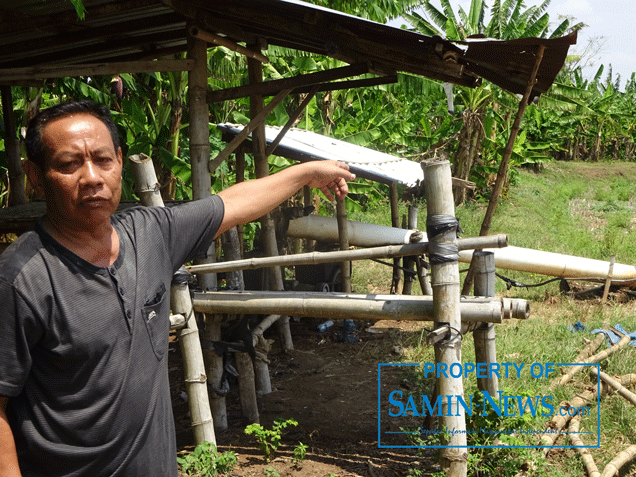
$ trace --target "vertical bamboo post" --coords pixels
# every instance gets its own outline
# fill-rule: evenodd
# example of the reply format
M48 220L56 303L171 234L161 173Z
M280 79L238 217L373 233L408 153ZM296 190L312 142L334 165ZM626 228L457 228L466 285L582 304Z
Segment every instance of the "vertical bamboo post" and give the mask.
M187 276L183 279L178 279L179 271L175 276L170 292L171 306L173 313L183 315L187 320L186 327L178 331L178 336L183 358L183 365L189 408L192 420L192 427L196 444L211 442L216 444L216 440L207 387L207 378L199 336L199 332L193 310L187 282L188 271L182 270Z
M249 354L244 352L236 352L234 353L238 374L239 388L241 409L244 417L248 423L259 423L259 418L255 385L255 372L253 363ZM238 232L236 226L222 234L222 243L225 259L229 261L240 259L240 248ZM226 273L228 287L233 290L244 291L245 288L243 276L243 272L239 270ZM267 379L269 379L269 371L265 369Z
M397 186L397 182L392 182L389 186L392 227L397 228L400 226L399 221L398 197ZM401 271L398 267L401 265L401 258L394 258L393 261L394 264L391 289L395 293L399 295L401 286Z
M178 331L178 336L182 355L184 372L189 406L192 419L192 427L196 443L199 444L206 441L216 443L212 414L207 389L207 383L204 360L200 342L196 320L193 316L192 304L186 278L190 275L184 268L175 274L170 293L172 314L182 314L187 320L185 328ZM138 194L144 206L164 206L152 160L148 155L135 155L130 157Z
M313 206L312 201L312 192L310 187L304 185L303 190L303 203L305 208ZM315 248L315 243L313 239L306 238L304 241L304 252L313 252Z
M407 219L406 228L410 230L417 228L417 218L418 208L413 205L409 205ZM412 286L413 282L414 274L405 272L404 280L403 295L412 295ZM403 261L403 265L406 270L415 271L415 260L411 257L404 257Z
M235 151L236 167L236 183L243 182L245 181L245 147L240 147ZM244 225L240 223L237 227L238 237L239 237L240 251L241 258L245 257L244 234Z
M480 236L484 236L488 235L494 214L497 207L504 184L508 176L509 163L513 150L514 144L520 128L521 121L529 101L532 90L536 82L536 76L542 61L545 49L545 45L539 45L536 53L534 65L523 96L519 104L518 110L515 119L511 128L509 137L503 154L484 219L481 226L480 232ZM474 267L471 262L464 284L462 294L467 295L472 287L474 272Z
M347 214L344 199L340 199L338 198L336 202L336 208L339 236L339 244L341 250L349 250L349 244L347 224ZM351 293L352 289L351 284L351 279L350 266L351 262L347 261L341 263L341 278L342 292Z
M11 86L5 85L0 87L5 131L5 149L7 156L7 166L9 178L9 196L8 203L10 206L14 205L25 204L27 201L25 189L25 175L22 166L18 140L16 136L16 125L13 104Z
M435 343L436 359L450 366L457 363L461 365L461 341L460 286L458 260L458 253L440 249L440 245L452 248L457 247L457 223L454 217L454 204L450 163L447 160L426 164L424 176L427 204L427 228L433 293L434 329L443 331L442 338ZM446 469L448 477L465 477L467 473L467 450L458 446L466 446L465 421L465 413L457 398L463 397L463 385L461 376L455 379L450 374L448 378L441 376L437 382L439 395L445 396L441 429L455 430L449 437L447 445L452 447L441 449L441 466Z
M256 127L252 134L252 142L254 157L256 177L260 178L269 175L269 165L266 153L265 127L264 122ZM261 218L261 230L265 256L273 256L278 255L278 251L274 224L270 212ZM289 324L289 317L283 316L277 322L282 347L285 351L294 349ZM248 72L250 84L262 83L262 63L248 57ZM280 267L269 268L270 284L270 289L276 291L284 290L282 274ZM259 95L250 96L250 114L253 119L264 107L263 97ZM251 45L251 49L260 49L260 46Z
M486 251L475 251L472 259L476 262L475 269L474 292L474 296L495 297L495 268L494 253ZM482 323L473 331L473 335L475 351L475 361L478 363L496 363L496 336L494 323ZM498 378L494 372L492 375L486 378L477 378L478 388L482 391L488 391L490 395L495 396L499 389L498 384Z
M194 66L188 75L188 87L190 151L193 189L193 199L198 200L211 196L211 178L208 166L210 156L209 133L209 112L206 99L207 87L207 43L188 34L188 57L195 61ZM228 429L226 406L224 397L213 394L210 398L210 404L214 418L214 423L217 430ZM211 350L205 350L207 376L213 383L219 385L218 379L222 375L223 359ZM205 315L205 338L212 341L221 339L220 321ZM215 274L199 275L199 285L205 290L214 290L217 286ZM195 263L209 263L215 260L214 244L212 244L205 258L199 260Z

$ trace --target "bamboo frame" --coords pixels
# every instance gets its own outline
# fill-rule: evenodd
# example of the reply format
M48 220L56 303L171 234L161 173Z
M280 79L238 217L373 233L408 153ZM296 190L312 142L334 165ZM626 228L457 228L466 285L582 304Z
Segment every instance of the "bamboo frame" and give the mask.
M355 250L324 252L311 252L293 255L252 258L234 261L188 266L187 269L190 273L197 274L218 273L237 270L264 268L278 266L293 266L307 264L316 264L334 262L396 257L401 256L413 256L427 254L429 245L427 241L412 244L398 245L392 245ZM499 248L507 246L507 235L500 234L494 236L466 238L457 240L459 250L467 250L482 246L486 248Z
M491 252L475 252L474 259L476 262L476 270L474 286L474 296L495 297L495 275L494 254ZM494 323L483 323L473 331L473 336L475 352L475 361L479 363L496 363L496 335ZM487 378L477 378L478 389L487 391L494 396L499 389L498 384L498 378L494 373Z
M4 144L7 157L7 165L9 180L9 206L27 203L25 187L25 174L23 169L21 160L19 142L15 135L16 129L15 115L13 109L12 91L10 86L0 86L1 92L3 115L5 131L5 140Z
M378 320L389 319L423 321L433 321L435 314L435 306L433 298L429 296L373 295L331 292L327 293L315 292L248 291L244 292L196 292L193 301L195 311L208 313L215 312L225 314L255 314L288 315L302 317L314 317L340 319L348 318L354 320ZM498 323L508 319L527 319L529 315L529 303L524 299L462 297L458 307L463 322L479 322Z
M462 328L462 317L460 301L460 286L458 260L448 262L431 264L431 280L433 292L433 306L435 321L434 330L446 329L451 337L435 345L436 362L446 363L449 367L462 362L461 353L461 341L458 330ZM443 407L457 405L457 413L443 409L439 427L443 429L453 429L453 433L448 439L448 447L441 450L440 461L443 469L447 469L447 477L465 477L467 472L467 445L465 413L459 406L457 396L464 396L462 376L456 378L440 376L437 380L438 394L449 397ZM427 221L432 217L440 215L455 216L450 165L449 161L429 162L424 169L424 188L426 192L427 210ZM457 244L456 226L448 230L428 239L431 243L444 244Z
M196 319L186 319L185 327L178 330L179 343L181 348L188 400L192 421L192 427L196 443L199 444L206 441L216 444L213 419L207 390L206 373ZM152 161L148 156L131 156L131 162L138 189L150 187L154 189L153 184L157 183L156 175ZM180 315L190 318L193 312L189 290L187 284L173 284L170 291L171 308L174 315ZM140 196L143 205L150 206L163 206L163 201L160 194L155 194L151 191Z

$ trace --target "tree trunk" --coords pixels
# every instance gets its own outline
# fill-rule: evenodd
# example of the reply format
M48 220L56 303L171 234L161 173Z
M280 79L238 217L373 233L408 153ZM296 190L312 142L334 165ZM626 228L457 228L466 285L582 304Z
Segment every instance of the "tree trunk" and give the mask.
M463 112L463 125L459 135L459 146L453 162L453 176L463 180L469 180L472 169L476 162L482 149L481 145L484 135L483 122L484 114L468 109ZM452 188L456 206L460 205L466 201L468 192L466 188L458 186Z

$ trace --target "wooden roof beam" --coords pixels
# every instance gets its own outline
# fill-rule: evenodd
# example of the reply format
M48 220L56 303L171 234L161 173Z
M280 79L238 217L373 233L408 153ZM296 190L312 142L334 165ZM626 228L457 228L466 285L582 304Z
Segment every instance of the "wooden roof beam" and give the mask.
M324 71L277 80L225 89L216 91L211 91L207 93L207 99L208 103L217 102L256 95L268 96L285 89L293 89L304 86L309 86L347 77L369 73L369 66L365 63L356 64Z
M170 71L190 71L193 67L195 61L183 59L178 60L139 61L131 62L82 64L54 65L46 65L23 68L4 69L0 69L0 82L17 82L37 79L84 76L111 75L122 73L132 73Z
M269 63L269 59L265 56L257 52L244 47L226 38L208 32L196 26L190 26L188 32L191 36L212 44L224 47L265 64Z

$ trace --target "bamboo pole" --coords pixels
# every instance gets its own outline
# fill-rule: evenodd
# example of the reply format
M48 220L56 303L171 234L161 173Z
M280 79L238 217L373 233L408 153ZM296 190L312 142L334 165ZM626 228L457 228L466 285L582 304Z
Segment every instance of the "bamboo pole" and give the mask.
M205 366L201 347L196 319L192 318L193 311L187 281L173 281L170 294L172 314L186 316L185 326L178 330L178 335L183 361L185 379L195 441L198 444L207 441L216 443L212 414L207 389ZM156 175L152 161L148 156L135 156L130 157L138 190L153 188L157 181ZM155 194L149 191L139 195L144 206L164 206L160 193ZM186 270L182 268L182 274L190 275Z
M579 435L580 423L580 418L578 415L573 418L568 430L570 439L573 445L577 447L577 450L583 462L589 477L600 477L601 474L591 454Z
M338 199L336 201L336 211L339 229L339 242L340 250L348 251L349 247L348 232L346 227L347 217L346 208L344 199ZM352 291L351 282L351 262L347 261L340 262L342 292L349 293Z
M605 339L605 335L603 333L599 333L594 340L591 341L579 354L573 361L572 363L583 363L596 352ZM561 376L557 376L552 382L549 389L554 389L557 385L561 385L561 381L568 372L566 372ZM564 385L573 376L574 372L567 378L563 382ZM572 366L567 366L569 372Z
M556 412L553 417L548 423L546 427L554 431L553 433L541 435L540 441L542 446L545 446L543 453L545 457L549 452L559 436L562 429L564 429L573 416L569 415L563 416ZM573 407L577 408L584 407L591 403L594 399L596 395L596 388L591 388L586 390L582 393L577 395L567 403L567 401L561 402L558 408L567 407Z
M602 303L606 303L607 300L612 279L614 265L616 256L615 255L611 255L609 268L607 278L605 282L603 295L602 299Z
M187 283L177 283L173 282L170 293L171 305L174 313L178 313L189 318L185 327L178 331L178 336L183 358L183 367L189 408L192 420L192 428L196 443L211 442L216 444L216 440L211 410L208 397L206 373L196 320L193 316L192 304Z
M408 210L408 215L406 228L413 230L417 228L417 218L418 208L413 205L409 205ZM403 294L408 295L412 294L413 275L415 274L405 273L404 280ZM408 256L403 259L403 265L406 270L415 271L416 260L412 257ZM423 294L426 294L424 288L422 288Z
M510 131L510 133L502 158L491 195L485 216L481 226L480 236L488 235L491 224L503 187L508 175L508 167L515 141L519 131L522 118L529 101L532 90L536 82L536 77L543 58L545 46L540 44L537 49L534 65L523 96L520 102L516 116ZM471 261L461 294L466 294L471 290L474 272L474 268Z
M208 167L210 153L209 136L209 112L206 100L207 84L207 44L203 41L188 35L188 57L195 63L188 76L188 96L190 123L189 131L190 137L190 147L193 193L193 199L199 200L209 197L211 193L211 179ZM223 373L223 358L219 356L212 350L204 351L206 373L210 382L216 385L220 384L220 380ZM228 429L225 397L213 394L209 397L214 421L214 425L217 430ZM205 325L204 336L208 341L217 341L221 339L220 320L210 316L204 316ZM215 274L204 277L198 276L199 286L205 290L216 289L217 284ZM197 259L196 264L215 262L215 253L214 244L210 245L205 258Z
M7 165L9 180L9 198L8 203L10 206L28 203L25 190L25 175L23 170L19 147L19 142L16 136L16 125L14 112L11 86L1 86L1 95L4 125L5 131L5 140L4 144L7 157Z
M391 219L393 229L394 228L399 228L398 194L396 182L392 182L389 189L390 195ZM402 273L399 267L400 267L401 262L400 258L394 258L393 263L394 263L391 288L394 293L399 294L401 290Z
M259 415L256 397L255 380L255 369L250 355L245 352L235 352L234 355L238 374L240 401L243 417L250 423L259 423ZM228 230L222 234L222 246L225 258L229 260L240 258L240 247L238 233L236 227ZM233 271L226 274L226 282L229 288L233 290L243 291L245 289L242 271ZM269 371L265 367L266 376L269 380Z
M287 89L282 91L265 107L263 97L259 95L250 96L250 114L252 119L250 123L255 122L262 116L252 134L252 139L256 178L261 178L269 175L269 165L266 153L266 144L265 129L263 121L276 104L284 99L291 90ZM266 256L278 256L278 251L275 228L270 212L261 217L261 230L263 246L263 251ZM288 316L281 316L277 323L282 350L288 351L293 349L293 345ZM262 64L252 59L248 59L248 73L251 84L259 84L263 82L262 73ZM282 274L280 267L269 268L269 275L270 289L280 291L284 290Z
M558 383L561 386L568 382L576 373L582 369L584 364L597 363L607 358L628 344L631 338L627 335L624 335L619 342L611 347L604 350L597 354L583 360L578 365L568 366L568 371L560 379Z
M631 445L626 449L622 451L609 463L605 467L600 477L612 477L618 475L620 468L624 465L632 460L636 457L636 445Z
M135 191L143 205L148 206L156 206L163 207L164 205L160 190L160 186L157 179L151 157L143 154L133 155L129 157L135 180Z
M194 274L219 273L234 270L256 269L277 266L293 266L307 264L317 264L350 260L348 261L402 256L427 254L429 249L429 242L420 242L411 244L376 247L356 250L324 252L313 252L283 256L251 258L233 261L189 266L188 271ZM475 248L481 245L488 247L501 247L507 245L507 236L503 235L467 238L457 240L459 250L466 250Z
M599 373L596 368L592 367L590 371L595 376L600 376L601 380L610 386L615 390L623 397L633 405L636 406L636 394L628 390L618 381L614 379L607 374L601 371Z
M449 367L455 364L461 364L461 336L459 332L462 326L460 299L460 288L459 271L457 258L438 260L429 251L433 292L434 324L435 331L446 327L448 338L435 344L436 361L446 363ZM467 473L466 427L465 414L458 402L458 397L463 396L463 384L461 376L457 378L441 376L438 380L438 394L449 397L444 406L451 406L451 410L443 410L440 428L454 430L447 443L450 447L442 449L439 461L449 477L465 477ZM457 241L457 226L450 225L444 231L434 234L429 224L437 219L454 216L454 204L450 163L446 161L428 163L424 170L424 181L427 203L427 230L430 242L436 249L441 246L456 247Z
M259 291L242 292L195 292L193 303L196 311L208 313L263 314L342 319L347 318L354 320L381 320L386 319L424 321L433 321L435 314L434 298L427 296L369 295L342 293ZM511 319L526 319L529 315L529 306L527 300L500 298L462 297L458 307L464 322L486 322L499 323L503 320Z
M474 288L474 296L495 297L495 277L494 254L491 252L475 252L474 257L476 261L476 270ZM475 349L475 361L478 363L496 363L496 336L494 323L483 323L476 328L473 332L474 345ZM499 391L498 382L498 377L493 372L490 377L482 378L477 378L478 389L487 391L494 396Z

